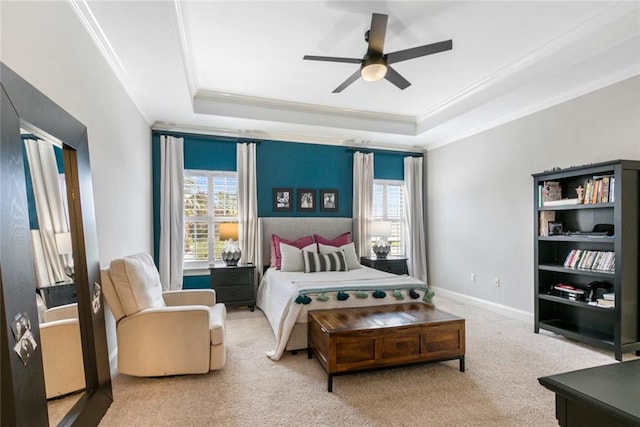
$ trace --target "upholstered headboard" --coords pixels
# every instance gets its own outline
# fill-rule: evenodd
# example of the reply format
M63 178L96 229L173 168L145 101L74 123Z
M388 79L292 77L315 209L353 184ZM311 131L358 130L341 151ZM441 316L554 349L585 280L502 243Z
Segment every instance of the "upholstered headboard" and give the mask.
M263 267L270 265L270 240L272 235L275 234L287 240L295 240L301 237L309 235L318 234L330 239L348 231L352 233L352 239L354 235L353 225L355 221L351 218L309 217L264 217L259 219L259 244L260 250L258 256L258 265Z

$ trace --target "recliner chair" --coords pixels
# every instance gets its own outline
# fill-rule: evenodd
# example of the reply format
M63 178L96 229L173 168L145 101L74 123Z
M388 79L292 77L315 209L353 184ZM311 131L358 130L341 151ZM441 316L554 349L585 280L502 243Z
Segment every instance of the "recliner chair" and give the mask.
M226 307L221 303L216 303L215 291L211 289L170 291L163 292L158 272L150 255L145 253L113 260L108 268L101 271L103 294L116 320L116 329L118 348L118 371L128 375L145 377L187 374L200 374L223 368L226 360L225 333Z

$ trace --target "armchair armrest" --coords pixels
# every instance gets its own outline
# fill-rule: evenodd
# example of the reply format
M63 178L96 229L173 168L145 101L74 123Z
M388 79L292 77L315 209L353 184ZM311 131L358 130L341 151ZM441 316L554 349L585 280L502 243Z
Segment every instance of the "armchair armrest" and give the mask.
M133 315L122 318L117 325L118 351L118 369L121 373L139 376L152 376L191 373L208 373L211 340L210 329L210 311L208 307L201 305L180 306L145 309Z
M42 313L43 323L59 320L78 318L78 310L77 303L70 303L72 304L63 305L47 309Z
M187 290L167 291L163 292L163 298L167 306L201 305L212 306L216 305L216 295L214 289L197 289L195 290Z
M85 388L83 356L78 318L46 322L40 325L40 335L42 350L42 359L45 381L46 397L51 398Z

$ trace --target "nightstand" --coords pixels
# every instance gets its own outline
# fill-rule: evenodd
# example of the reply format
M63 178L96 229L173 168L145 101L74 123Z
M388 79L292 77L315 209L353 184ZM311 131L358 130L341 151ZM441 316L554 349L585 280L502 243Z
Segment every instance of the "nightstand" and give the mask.
M383 259L372 257L362 257L360 261L362 265L376 269L382 271L399 275L403 275L408 274L407 258L394 256L388 256L387 258Z
M41 296L47 308L51 308L57 306L69 304L77 302L76 284L67 282L53 285L43 286L37 289L38 292Z
M247 305L253 312L255 308L255 287L254 283L255 277L255 265L241 265L235 266L215 265L210 267L211 288L215 290L216 294L216 301L221 302L228 306L240 306Z

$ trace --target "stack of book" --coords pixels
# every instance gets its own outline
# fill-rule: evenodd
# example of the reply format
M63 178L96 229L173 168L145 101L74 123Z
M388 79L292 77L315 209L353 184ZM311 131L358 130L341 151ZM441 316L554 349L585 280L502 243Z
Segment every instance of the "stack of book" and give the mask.
M597 299L595 303L589 303L592 305L595 305L599 307L610 308L614 308L615 306L615 293L605 293L602 298Z
M563 267L572 268L586 269L600 271L615 271L615 252L609 251L597 251L577 249L572 249L564 260Z
M562 283L559 283L554 286L555 290L560 292L560 296L567 298L574 301L580 301L584 300L584 290Z

